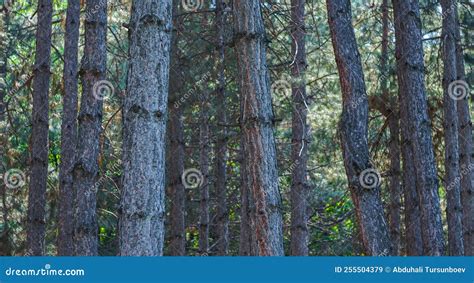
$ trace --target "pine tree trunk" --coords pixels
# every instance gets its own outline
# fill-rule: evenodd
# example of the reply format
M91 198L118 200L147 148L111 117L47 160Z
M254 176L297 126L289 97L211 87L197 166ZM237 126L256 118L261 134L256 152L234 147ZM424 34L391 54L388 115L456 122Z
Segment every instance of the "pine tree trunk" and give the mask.
M400 179L400 174L401 170L400 165L400 157L401 153L400 146L400 139L399 118L396 112L389 116L388 121L390 132L390 142L389 146L390 162L390 173L391 173L389 189L390 193L389 224L390 236L392 244L394 255L400 255L400 241L401 236L400 229L401 194Z
M59 200L59 216L58 255L67 256L73 255L73 213L72 209L74 204L73 183L73 177L72 170L74 165L77 137L78 84L78 48L80 17L80 0L69 0L67 10L64 56L64 68L63 75L64 83L63 106L63 111L61 131L61 160L59 176L60 191Z
M245 159L246 165L241 173L246 176L247 180L244 184L252 198L256 209L250 215L250 224L252 233L254 233L257 246L257 254L263 256L284 256L283 243L283 233L281 207L281 199L278 184L278 179L275 140L273 134L273 115L268 72L266 63L265 32L261 13L259 0L234 0L236 43L236 48L239 72L239 85L241 94L240 101L241 115L240 119L243 142L243 159Z
M228 254L229 238L229 223L227 201L227 177L226 173L227 169L227 130L226 126L227 122L226 107L227 107L226 98L225 60L225 40L224 36L226 19L224 0L216 0L216 23L217 39L218 73L218 82L216 102L218 131L217 136L215 167L216 180L215 184L217 199L216 217L217 251L217 255L223 256Z
M452 8L456 2L452 0L442 0L441 3L443 14L442 43L444 69L443 78L444 104L443 108L444 116L445 159L445 188L447 191L447 206L446 210L447 214L448 230L448 251L449 255L458 256L464 254L463 239L461 196L460 179L458 126L457 105L457 101L450 96L449 85L457 79L456 59L455 28L456 25L455 12Z
M473 163L474 151L472 133L472 124L469 107L469 94L462 99L458 100L457 104L459 128L459 147L460 155L461 183L463 215L462 221L463 225L464 255L469 256L474 256L474 172ZM466 80L463 51L461 44L461 35L459 21L457 11L457 7L455 4L455 15L457 23L455 27L456 41L456 58L457 80L465 82Z
M391 246L388 229L381 201L379 179L370 162L369 156L367 132L368 128L368 105L362 67L354 32L351 22L351 9L349 0L328 0L327 3L329 23L336 61L338 68L343 96L343 110L341 124L341 139L344 157L344 162L350 190L355 207L358 221L366 254L370 255L391 254ZM368 176L370 183L365 183Z
M124 173L119 226L120 256L146 256L163 255L165 204L164 200L165 190L165 146L169 75L172 7L171 0L140 0L132 2L132 11L129 29L129 55L130 61L127 85L127 95L124 100L123 113L124 126L123 147L123 153Z
M404 206L405 240L405 253L409 256L421 256L423 253L423 248L421 232L421 216L418 193L416 183L415 170L413 160L413 150L411 140L406 127L401 127L401 134L402 144L401 142L403 164L402 168L403 172L403 183ZM400 94L399 98L400 104L400 121L407 121L406 103Z
M240 207L240 223L239 256L253 256L257 255L257 244L255 240L255 235L252 231L250 218L255 206L253 204L248 184L248 176L241 173L241 179L240 192L241 196ZM247 164L246 160L242 157L244 156L243 147L240 150L241 155L240 158L241 161L240 166L240 172L247 172L246 168ZM243 143L243 135L241 138L241 146Z
M421 217L418 194L417 190L414 165L412 157L413 155L412 143L408 132L402 121L408 121L408 116L406 102L404 98L401 94L401 89L399 86L399 114L400 112L399 124L401 139L402 168L403 176L402 181L404 200L405 245L405 254L409 256L421 256L423 252L422 249L421 226ZM396 57L400 57L401 47L398 43L396 46ZM400 21L394 21L395 28L400 30ZM396 40L400 41L400 35L399 32L396 36Z
M406 134L411 146L416 185L418 194L421 219L421 230L423 242L423 255L443 255L444 243L442 231L441 214L439 201L437 173L431 136L430 120L428 115L425 89L424 84L424 68L420 13L418 1L412 1L392 0L394 11L396 42L398 52L396 56L397 60L400 102L406 115L402 115L401 124Z
M386 110L384 114L387 120L390 133L389 149L390 163L390 175L389 192L390 196L389 215L389 228L393 251L394 255L400 255L400 240L401 236L400 229L401 191L400 182L400 175L401 171L400 164L400 157L401 153L400 146L399 112L395 98L390 95L388 87L389 70L388 66L389 56L389 21L388 0L384 0L381 7L382 13L382 31L381 79L382 101Z
M294 81L292 87L293 113L292 116L292 164L291 209L291 255L300 256L308 256L308 243L309 239L307 222L308 220L307 212L308 206L308 185L306 181L307 175L308 144L309 140L307 136L308 132L305 75L305 71L307 66L306 58L305 37L305 0L292 0L291 5L291 28L293 63L291 67L292 74Z
M6 94L6 82L8 53L8 40L9 12L5 8L2 12L1 30L3 34L0 34L0 49L2 50L0 64L0 80L3 80L4 84L0 84L0 175L8 169L5 165L6 158L7 134L6 107L4 99ZM2 203L2 209L3 231L0 235L0 256L9 256L11 252L10 241L10 229L8 219L9 210L7 206L7 188L4 183L5 182L0 181L0 191Z
M209 96L208 91L206 88L201 95L201 105L199 138L200 148L200 168L203 178L203 182L200 188L200 205L199 228L199 254L204 255L208 255L209 241L209 188L210 184L209 179L209 157L210 153L209 142L210 131L209 126Z
M105 87L104 80L106 76L106 53L107 13L107 1L99 0L86 0L85 38L84 55L82 59L80 72L82 84L81 108L78 117L78 130L77 153L73 170L73 190L76 194L74 200L74 230L73 234L74 248L74 254L84 256L94 256L98 254L98 227L96 211L97 191L97 184L99 167L98 163L100 151L100 138L102 131L103 102L99 92L100 87Z
M28 254L37 256L44 255L45 251L46 205L46 197L48 166L48 136L49 130L48 123L49 99L48 99L50 79L50 58L52 30L52 15L53 9L51 0L39 0L37 14L38 21L36 35L36 54L34 70L32 119L30 173L29 196L28 195L27 246Z
M174 17L173 21L174 29L171 46L169 99L169 103L168 107L169 111L168 132L169 142L167 164L168 190L170 202L170 232L169 253L173 256L186 256L185 241L185 198L186 200L185 189L181 177L184 171L185 146L184 141L183 113L182 106L178 104L181 92L180 91L183 84L183 76L181 62L178 52L179 33L177 32L182 27L176 16L178 13L178 5L179 1L175 0L173 3L173 13Z

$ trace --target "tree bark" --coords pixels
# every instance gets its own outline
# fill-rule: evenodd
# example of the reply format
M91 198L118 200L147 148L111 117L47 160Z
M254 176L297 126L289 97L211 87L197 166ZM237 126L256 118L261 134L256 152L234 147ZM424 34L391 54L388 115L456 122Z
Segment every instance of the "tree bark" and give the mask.
M172 21L172 0L132 1L132 11L129 29L129 55L130 61L127 86L127 95L124 100L123 113L124 127L123 150L124 175L119 226L120 256L149 256L162 255L164 238L165 152L166 122L168 95L170 59L170 48Z
M368 128L368 104L362 67L354 32L351 22L351 9L349 0L327 0L327 6L330 30L335 56L340 78L340 82L343 96L343 110L341 124L341 138L345 167L353 202L355 206L357 218L366 254L370 255L391 254L391 247L388 230L381 201L379 179L370 162L369 156L367 132ZM372 178L370 184L364 184L367 177Z
M225 2L222 0L216 0L216 25L217 39L218 81L216 102L217 114L216 118L218 126L217 141L215 151L215 168L216 180L215 185L217 197L216 219L217 249L217 255L223 256L228 254L229 238L229 226L227 199L227 173L227 130L226 126L227 122L226 84L225 73L225 40L224 36L226 19L225 8Z
M186 200L185 189L181 177L184 171L185 148L182 106L175 103L179 100L181 87L184 83L181 63L178 50L179 33L181 26L180 22L176 16L178 13L178 5L179 1L175 0L173 3L173 10L174 20L173 18L174 32L172 38L171 49L169 103L169 112L168 131L169 143L167 163L168 173L168 188L170 203L170 236L169 251L171 256L185 256L186 252L185 245L186 241L185 236L185 198Z
M449 87L451 83L457 80L456 57L456 42L455 29L456 23L455 12L453 8L456 3L452 0L442 0L441 3L443 13L442 36L443 58L444 66L443 81L444 103L443 102L444 122L445 156L445 186L447 197L447 206L446 210L447 214L448 230L448 251L449 255L458 256L464 254L463 240L462 217L461 194L460 181L458 125L457 106L457 101L451 97Z
M423 253L423 247L421 233L421 216L418 193L416 185L415 170L412 157L413 153L412 145L406 127L402 127L401 132L402 142L401 146L402 150L402 156L403 164L402 168L403 172L403 185L405 225L405 253L409 256L421 256ZM400 121L407 121L407 116L405 102L400 99Z
M94 256L98 254L98 227L96 210L97 194L97 184L99 167L98 163L100 152L100 138L102 131L103 102L98 93L98 87L105 87L104 80L106 76L106 53L107 13L107 1L99 0L87 0L86 5L85 32L85 40L84 53L81 64L82 97L80 111L78 117L78 130L77 153L73 170L73 190L76 194L74 200L74 230L73 234L74 248L74 255L89 256Z
M46 205L46 197L48 166L48 135L49 131L48 122L49 100L50 68L52 25L52 15L53 9L51 0L39 0L37 13L36 52L34 71L33 92L32 126L31 139L30 180L28 202L28 207L27 246L28 254L36 256L44 255L45 251Z
M305 36L305 0L292 0L291 5L291 28L293 63L291 67L292 76L294 81L292 87L293 112L292 117L292 164L291 209L291 255L298 256L308 256L308 244L309 238L307 221L308 197L307 171L308 149L309 138L307 136L308 131L307 120L307 105L306 98L305 72L307 65L306 59Z
M388 66L389 54L389 21L388 0L384 0L381 7L382 13L382 32L381 79L382 100L387 111L382 112L386 117L390 133L389 149L390 163L390 175L389 192L390 196L389 215L389 228L393 251L394 255L400 255L400 240L401 236L400 229L401 191L400 182L400 175L401 171L400 164L400 154L401 156L400 143L399 110L395 99L390 95L388 87L389 70Z
M268 72L266 62L265 33L259 0L234 0L234 14L236 38L236 48L239 73L239 84L241 95L240 102L241 115L240 119L243 142L243 157L246 163L241 174L246 176L247 180L244 184L252 198L256 209L250 214L250 227L255 236L257 248L257 254L263 256L284 256L281 205L281 199L278 184L278 179L275 140L273 134L273 115Z
M414 171L421 217L421 230L423 242L423 255L443 255L444 246L438 190L437 172L431 136L430 120L428 115L424 81L424 68L420 13L418 1L412 1L392 0L394 12L397 53L397 63L400 101L403 113L401 123L403 128L402 133L406 133L411 146Z
M8 54L8 41L9 13L8 9L2 9L2 17L1 28L2 34L0 34L0 47L2 51L0 55L2 59L0 61L0 79L3 80L4 84L0 84L0 174L4 173L7 169L5 164L6 160L7 134L6 107L4 99L6 94L6 90ZM3 182L0 182L0 191L2 202L2 211L3 231L0 235L0 256L8 256L11 254L10 235L10 230L8 221L9 209L7 206L7 188Z
M64 65L63 76L64 82L63 105L63 110L61 130L61 160L59 176L59 216L58 255L67 256L73 255L73 213L72 209L74 204L73 183L73 176L72 172L74 163L77 139L77 123L78 99L78 47L80 20L80 0L69 0L67 10L64 56Z
M399 120L399 125L401 137L401 141L402 167L403 176L402 181L404 201L405 247L405 254L411 256L418 256L422 255L421 220L419 201L416 183L414 163L412 158L413 154L412 143L407 128L400 121L407 121L408 117L406 101L401 94L401 89L399 86L399 111L400 115ZM396 56L399 57L401 45L397 44L396 47ZM395 20L394 23L396 29L400 29L400 21ZM400 34L396 34L396 40L399 41Z
M203 178L202 184L199 188L200 192L200 205L199 228L199 254L204 255L208 255L209 243L209 188L210 184L209 179L209 157L210 153L209 140L210 133L209 124L209 98L208 89L205 89L201 95L200 119L199 140L200 146L199 158L200 168Z
M252 231L251 222L250 218L255 206L253 204L248 184L248 176L242 173L240 174L241 179L240 192L241 196L240 207L240 228L239 251L239 256L253 256L257 255L257 244L255 240L255 235ZM247 164L246 160L242 157L244 156L243 147L240 150L241 157L240 155L240 172L247 172L246 168ZM241 146L243 143L243 135L241 138Z
M461 178L461 190L463 213L463 217L462 221L463 225L464 255L469 256L474 256L474 175L473 160L474 154L473 150L472 125L469 106L469 94L462 99L458 100L457 104L459 128L459 142ZM454 5L456 21L455 29L456 41L456 58L457 80L465 82L466 78L464 64L464 59L461 38L459 19L457 11L457 6Z

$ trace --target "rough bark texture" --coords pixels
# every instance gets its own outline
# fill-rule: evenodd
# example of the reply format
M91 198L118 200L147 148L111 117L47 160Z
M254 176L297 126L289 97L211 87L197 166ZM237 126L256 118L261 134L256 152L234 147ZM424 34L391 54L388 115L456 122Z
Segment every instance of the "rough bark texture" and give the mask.
M308 130L307 117L306 87L304 74L307 66L305 44L305 23L304 19L305 13L305 0L293 0L291 3L291 26L292 48L293 60L291 70L294 81L292 87L293 112L292 117L292 170L291 203L291 244L290 249L291 255L300 256L304 256L308 255L308 243L309 239L307 222L308 218L307 214L308 204L307 166L309 139L307 136Z
M240 227L239 256L250 256L257 255L257 244L255 240L255 233L252 233L250 216L255 207L247 184L249 180L245 174L240 174L241 178L240 195L241 193L240 208ZM246 172L247 161L243 158L244 154L242 147L240 151L241 156L240 157L241 162L240 165L240 172ZM241 145L243 141L243 137L241 137Z
M44 255L45 251L46 205L46 197L48 166L48 135L49 131L48 124L49 98L48 100L50 77L50 61L52 22L52 0L39 0L37 14L36 49L36 53L34 71L33 94L32 124L31 141L30 178L28 202L27 229L27 250L28 254L37 256Z
M185 246L185 198L186 200L185 189L181 177L184 171L184 158L185 154L184 145L184 133L182 111L179 107L175 108L170 103L169 118L169 137L170 141L169 146L168 171L169 172L168 177L170 205L170 236L169 251L171 256L182 256L186 255ZM174 96L173 80L170 81L170 95Z
M181 27L177 17L174 17L173 23L174 27L174 31L171 46L171 58L169 96L169 109L168 132L169 142L167 163L168 173L168 190L170 202L170 212L169 253L173 256L182 256L186 255L185 244L185 189L181 177L184 171L185 146L184 141L183 110L179 104L175 104L180 98L180 90L183 83L183 77L182 68L177 46L179 41L179 31ZM179 1L175 0L173 3L173 15L177 15Z
M80 0L69 0L67 10L64 56L64 67L63 76L64 82L63 105L63 109L61 131L61 160L59 176L59 216L58 255L67 256L73 255L73 201L74 197L73 190L73 176L72 172L74 164L77 136L78 85L78 48L80 17Z
M422 243L421 232L420 211L418 194L416 185L415 170L412 155L413 152L411 140L407 128L403 122L408 120L408 115L406 103L406 99L401 94L401 89L399 86L399 112L400 114L399 123L401 138L402 169L403 175L402 181L404 200L404 209L405 243L404 247L406 255L413 256L418 256L422 255ZM399 57L401 45L397 43L396 48L396 53ZM400 22L396 19L394 22L396 29L400 29ZM397 41L399 41L400 33L396 34Z
M397 68L401 106L403 110L401 124L403 128L402 134L406 133L408 142L411 146L411 151L418 195L421 218L421 230L423 242L423 255L442 255L444 247L438 189L438 184L436 167L431 136L430 120L428 115L424 81L424 69L421 26L420 14L418 1L411 1L393 0L397 53Z
M208 255L209 243L209 188L210 184L209 179L209 160L210 150L209 141L210 132L209 123L209 96L208 91L206 88L202 93L201 97L199 137L200 148L199 157L200 168L203 178L203 182L200 188L200 205L199 228L199 254L204 255Z
M458 126L457 105L457 101L450 96L449 84L457 80L456 57L456 43L455 29L456 23L454 7L456 1L450 0L441 0L441 4L443 13L442 34L442 50L444 66L443 81L444 101L443 99L445 154L445 186L447 197L447 207L446 207L448 227L448 254L456 256L463 255L464 251L463 242L462 216L460 179Z
M334 51L338 68L343 98L343 110L341 124L341 139L344 157L344 162L350 190L355 207L358 222L366 254L370 255L391 254L391 247L388 229L380 196L380 187L377 183L371 188L365 188L361 181L365 170L373 170L369 158L367 134L368 124L368 104L362 67L354 32L351 22L351 9L349 0L327 0L327 4L329 23Z
M8 50L8 38L7 38L9 22L9 13L7 9L2 9L1 29L4 33L2 37L0 34L0 50L3 50L0 54L1 57L0 62L0 80L3 79L4 84L0 84L0 174L7 171L6 164L7 130L6 113L6 107L4 99L6 94L6 78L7 72ZM0 181L0 191L2 203L2 212L3 230L0 234L0 256L9 256L11 252L10 239L10 231L8 219L9 209L7 205L7 188L4 183L5 182Z
M81 108L78 117L78 130L77 153L73 170L73 190L75 194L74 203L74 230L73 234L74 248L74 255L93 256L98 254L98 228L96 211L97 183L99 167L98 163L100 151L100 142L103 101L98 98L97 88L106 77L106 48L107 2L102 0L87 0L86 5L85 32L85 39L84 54L82 59L80 72L81 76L82 86Z
M169 77L172 4L170 0L133 1L129 31L129 55L130 61L127 85L127 95L124 100L123 113L124 126L123 153L124 173L119 226L120 256L145 256L162 255L164 238L165 153L166 121Z
M386 117L390 133L389 149L390 163L390 181L389 185L390 203L388 212L389 214L389 228L391 241L394 255L400 255L400 237L401 239L400 226L401 196L400 175L401 171L400 164L400 156L401 156L400 141L399 111L397 106L396 99L390 95L389 90L387 86L388 82L389 70L388 62L389 56L389 21L388 0L384 0L381 7L382 13L382 30L383 28L382 41L381 70L382 75L381 80L382 99L386 110L382 114Z
M389 146L390 158L390 182L389 189L390 193L389 220L389 227L393 250L395 255L400 255L400 243L401 239L400 224L401 198L400 175L401 171L400 162L400 157L401 153L400 146L400 141L399 116L395 113L388 118L388 122L390 131L390 142Z
M269 76L266 63L265 32L261 13L259 0L234 0L234 14L236 38L236 48L239 72L240 102L241 115L240 119L242 136L243 156L245 164L241 173L247 179L244 183L255 206L250 215L250 221L251 231L255 236L257 247L257 254L263 256L284 255L281 206L281 199L278 186L278 179L275 140L273 134L273 115L270 91Z
M217 255L227 255L229 242L229 223L227 201L227 176L226 172L227 168L227 131L226 98L225 59L225 40L224 36L226 19L226 15L224 11L224 0L216 0L216 20L217 42L218 78L218 82L216 102L217 108L217 122L218 126L217 141L215 151L215 171L216 179L215 184L217 199L216 217L217 251Z
M458 100L457 104L459 128L458 132L459 136L460 165L461 173L461 190L463 213L463 227L464 253L466 256L470 256L474 255L474 168L472 168L473 164L474 152L472 132L472 124L469 107L469 96L467 95L464 99ZM456 58L457 80L466 81L463 51L461 43L461 37L459 21L457 11L457 6L455 6L455 15L457 23L455 27L456 41Z

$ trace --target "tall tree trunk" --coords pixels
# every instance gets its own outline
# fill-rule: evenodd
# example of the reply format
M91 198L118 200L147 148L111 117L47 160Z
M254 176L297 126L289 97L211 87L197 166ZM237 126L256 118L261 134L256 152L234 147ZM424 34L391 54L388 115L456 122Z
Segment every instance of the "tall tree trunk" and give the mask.
M401 93L401 88L399 85L399 111L400 115L399 119L399 123L401 138L402 167L403 177L402 181L404 200L404 212L405 234L405 254L411 256L420 256L423 252L422 248L421 225L421 216L418 193L416 183L412 143L406 126L401 121L408 121L408 115L406 101ZM396 48L396 57L400 57L401 45L397 43ZM394 22L396 29L400 29L400 21L396 20ZM399 32L396 36L396 40L400 41L400 35Z
M307 212L308 206L308 185L306 181L307 174L308 144L309 140L307 136L308 131L307 127L307 110L305 76L305 72L307 65L306 59L305 36L305 0L292 0L291 5L291 28L293 63L291 69L294 81L292 87L293 112L292 117L292 164L291 209L291 255L300 256L304 256L308 255L308 243L309 239L307 222L308 220Z
M210 153L209 142L210 131L209 126L209 96L208 89L205 89L201 96L201 100L200 127L199 132L200 154L199 158L200 168L203 178L203 182L200 188L200 205L199 228L199 252L201 255L208 254L209 242L209 188L210 184L209 179L209 157Z
M216 102L217 110L217 116L216 118L218 126L217 141L215 151L215 169L216 179L215 184L217 199L216 217L217 251L217 255L227 255L229 243L229 225L227 201L227 177L226 173L227 167L227 138L226 91L225 66L225 40L224 36L226 19L225 8L225 4L224 0L216 0L216 19L218 70L218 81Z
M165 147L170 58L170 48L172 21L172 0L140 0L132 2L132 11L129 29L129 54L130 62L127 85L127 95L124 100L123 113L124 127L123 150L124 176L119 227L120 255L125 256L144 256L163 255L164 225Z
M74 204L74 230L73 234L74 248L74 255L93 256L98 254L98 227L96 211L97 183L99 167L98 163L100 151L100 138L102 131L102 112L103 102L100 95L106 94L104 88L111 88L104 80L106 76L106 53L107 13L107 1L99 0L87 0L86 5L85 38L84 55L82 59L80 74L81 74L82 86L81 108L78 117L78 130L77 153L73 170L73 189L75 193Z
M472 124L469 107L469 95L465 95L463 99L458 100L457 104L459 128L458 132L459 136L460 165L461 173L461 183L463 215L462 224L463 222L464 254L467 256L474 256L474 172L473 163L474 151L472 133ZM464 61L459 20L457 12L457 7L455 4L455 15L457 23L455 27L456 41L456 58L457 80L462 82L466 82L466 78L464 66Z
M182 256L186 255L185 244L185 198L186 200L185 189L181 177L184 171L185 146L184 141L183 113L182 106L177 103L179 101L181 88L184 83L181 63L178 50L179 34L181 26L177 16L178 12L179 0L173 0L173 18L174 32L172 37L171 50L169 100L169 112L168 131L169 143L167 165L168 188L170 203L170 236L169 251L171 256Z
M6 162L7 133L6 111L6 107L4 99L6 94L7 69L8 53L8 41L9 13L8 9L2 9L2 20L0 28L1 31L0 36L0 48L2 51L0 55L2 59L0 59L0 80L3 80L3 84L0 83L0 175L7 170L5 162ZM7 205L7 188L3 182L0 182L0 191L2 203L2 212L3 230L0 236L0 256L7 256L11 254L10 239L10 230L8 220L8 215L9 213Z
M420 13L418 1L412 1L392 0L394 12L397 53L397 63L400 100L403 114L401 124L407 136L412 151L413 165L421 215L421 228L423 243L423 255L442 255L444 247L439 199L437 174L431 135L430 120L428 115L426 97L424 85L424 68Z
M240 173L246 176L245 185L254 202L255 208L250 215L251 230L255 235L257 247L257 254L263 256L273 256L284 255L281 204L281 199L278 184L278 179L275 140L273 134L273 115L268 72L266 62L265 33L259 0L234 0L234 14L236 38L236 48L239 73L239 85L241 94L240 101L241 115L240 119L243 142L243 158L245 162L244 170Z
M389 77L389 49L389 21L388 0L384 0L381 7L382 13L382 32L381 79L382 100L386 109L385 114L387 120L390 133L389 149L390 161L390 175L389 192L390 196L389 215L389 228L393 251L394 255L400 255L400 221L401 199L400 174L401 173L400 162L400 138L399 113L396 101L390 94L387 86Z
M48 171L48 135L49 131L48 122L49 101L50 67L52 27L52 15L53 9L51 0L39 0L37 14L38 21L36 35L36 54L34 70L33 95L32 123L31 142L30 179L28 203L27 247L29 255L41 256L45 254L46 200L47 179Z
M450 0L442 0L441 3L443 14L442 40L444 68L443 78L444 104L443 108L444 112L444 127L445 149L445 187L447 191L447 206L446 210L447 214L448 230L448 254L455 256L463 255L464 251L463 242L462 216L460 179L458 126L457 105L457 101L451 97L449 88L450 84L457 80L456 57L456 40L455 31L456 21L454 7L456 1Z
M401 240L400 225L401 197L400 176L401 171L400 162L400 157L401 153L400 146L400 141L399 116L396 110L388 117L388 121L390 133L389 151L390 157L390 182L389 186L390 196L389 219L389 226L390 234L394 255L400 255L400 244Z
M80 0L69 0L67 10L64 56L64 68L63 75L64 83L63 106L63 111L61 131L61 160L59 176L60 191L59 194L59 216L58 255L67 256L73 255L73 210L73 176L72 171L74 164L75 153L77 140L77 123L78 97L78 48L80 17Z
M349 0L328 0L327 3L329 23L334 51L338 68L343 96L343 110L341 124L341 139L343 150L345 167L350 189L362 235L365 252L369 255L377 255L391 253L391 247L388 230L381 201L379 179L370 162L368 146L368 104L362 67L354 32L351 22L351 9Z
M254 206L248 184L248 178L245 174L241 173L241 179L240 192L241 196L240 207L240 229L239 252L239 256L252 256L257 255L257 250L255 238L255 233L252 233L251 220L250 218L255 206ZM246 168L247 162L244 158L243 146L240 150L241 157L240 155L240 172L247 172ZM243 143L243 135L241 138L241 146Z

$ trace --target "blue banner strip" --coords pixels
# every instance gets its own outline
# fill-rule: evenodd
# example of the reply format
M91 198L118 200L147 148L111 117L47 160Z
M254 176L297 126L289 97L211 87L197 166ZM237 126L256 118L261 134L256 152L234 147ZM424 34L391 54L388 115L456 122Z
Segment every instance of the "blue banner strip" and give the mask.
M122 282L132 283L149 282L247 282L270 283L285 282L342 282L346 283L365 282L396 282L400 283L417 282L425 282L474 283L474 257L308 257L304 258L298 257L164 257L157 258L134 257L0 257L0 283L21 282L85 282L89 283Z

